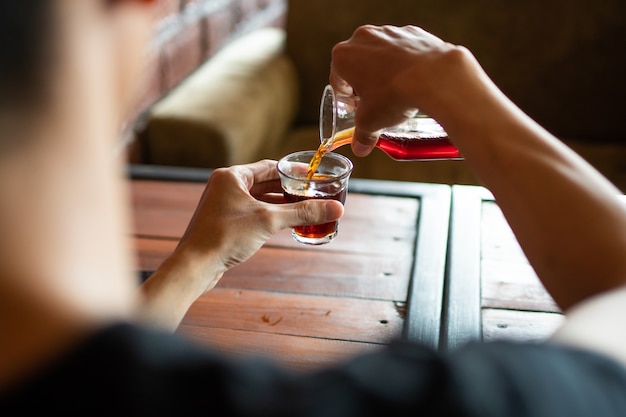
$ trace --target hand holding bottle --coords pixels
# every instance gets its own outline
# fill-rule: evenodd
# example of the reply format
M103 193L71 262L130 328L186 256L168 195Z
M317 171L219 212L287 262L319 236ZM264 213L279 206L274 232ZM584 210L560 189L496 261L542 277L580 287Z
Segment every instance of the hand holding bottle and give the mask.
M340 43L333 48L330 78L330 83L337 94L358 96L358 109L354 116L355 132L351 147L357 156L367 155L377 143L382 129L400 124L415 115L417 109L431 116L443 125L450 134L445 123L446 115L452 111L451 105L461 104L456 108L461 112L465 105L460 97L454 97L461 85L471 77L466 77L473 72L471 67L462 68L468 61L465 49L445 42L433 35L417 27L363 26L356 30L350 39Z
M377 138L376 146L393 159L400 161L422 161L448 159L462 159L458 150L449 140L447 133L436 120L417 110L402 123L381 130ZM347 95L336 91L329 85L324 89L320 106L320 150L326 153L353 142L355 129L355 115L360 99L355 94Z

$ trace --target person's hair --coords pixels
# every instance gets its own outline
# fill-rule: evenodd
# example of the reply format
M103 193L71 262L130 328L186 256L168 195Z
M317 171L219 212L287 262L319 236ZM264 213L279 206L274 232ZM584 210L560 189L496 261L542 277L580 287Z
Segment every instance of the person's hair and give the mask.
M0 110L10 106L18 105L41 98L40 94L45 94L45 81L53 42L51 41L54 4L54 0L0 0Z

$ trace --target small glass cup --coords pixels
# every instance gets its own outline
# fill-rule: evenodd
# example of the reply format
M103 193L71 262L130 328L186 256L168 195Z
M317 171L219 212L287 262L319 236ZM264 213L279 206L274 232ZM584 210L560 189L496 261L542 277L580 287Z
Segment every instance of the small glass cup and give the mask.
M309 163L317 151L299 151L285 156L278 161L278 170L286 202L291 203L311 199L334 199L344 204L346 200L348 181L354 166L349 159L342 155L330 152L324 155L316 172L311 179L307 179ZM292 235L294 240L302 244L319 245L331 242L338 233L338 221L328 222L329 223L305 226L297 226L292 229Z
M376 146L392 158L401 161L419 161L449 159L463 159L458 150L450 141L447 133L436 120L417 110L403 123L381 130ZM354 117L359 101L359 97L354 95L345 95L336 91L328 84L324 89L320 104L319 127L321 146L330 151L352 142L354 131Z

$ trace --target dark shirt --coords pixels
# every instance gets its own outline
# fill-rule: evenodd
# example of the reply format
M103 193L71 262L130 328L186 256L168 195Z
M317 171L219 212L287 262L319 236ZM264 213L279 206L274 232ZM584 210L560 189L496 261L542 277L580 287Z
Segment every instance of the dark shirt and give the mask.
M620 364L597 354L559 346L503 343L471 344L455 352L444 354L411 343L395 342L377 352L361 356L339 366L311 373L291 372L266 360L234 360L173 335L122 324L107 329L93 336L53 365L13 391L0 394L0 416L33 415L37 412L89 415L177 416L198 415L225 416L361 416L534 416L576 417L626 416L626 371Z

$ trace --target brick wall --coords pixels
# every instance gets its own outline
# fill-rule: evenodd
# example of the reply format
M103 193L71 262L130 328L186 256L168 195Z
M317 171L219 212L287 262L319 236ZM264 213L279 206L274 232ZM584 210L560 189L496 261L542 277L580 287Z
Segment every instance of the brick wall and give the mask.
M147 91L140 99L136 110L139 115L167 93L230 41L257 28L269 26L283 27L286 10L286 0L158 0L154 7L156 25L154 37L146 61L146 76L149 81Z
M203 63L231 41L256 29L269 26L284 27L286 14L287 0L158 0L154 6L155 32L146 57L145 80L146 84L144 93L138 98L137 105L126 122L121 143L130 162L141 162L139 146L135 136L136 129L141 127L147 110L156 102L181 82Z

